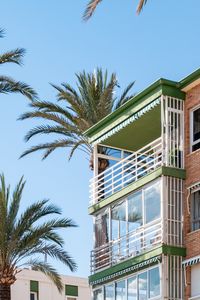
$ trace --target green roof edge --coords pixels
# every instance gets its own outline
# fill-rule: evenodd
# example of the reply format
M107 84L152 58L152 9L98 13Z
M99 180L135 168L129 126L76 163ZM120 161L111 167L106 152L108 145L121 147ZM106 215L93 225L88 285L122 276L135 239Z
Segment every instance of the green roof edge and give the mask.
M184 88L196 80L200 78L200 68L198 68L198 69L191 73L180 81L179 84L179 88L182 89Z
M165 94L166 87L168 87L174 89L174 91L179 92L181 98L185 99L185 93L181 91L179 87L179 83L177 82L162 78L159 79L136 95L131 99L115 111L111 113L94 125L87 130L86 130L84 134L89 137L93 135L101 129L107 124L115 119L130 107L137 104L140 101L144 98L157 93L159 91L164 92Z

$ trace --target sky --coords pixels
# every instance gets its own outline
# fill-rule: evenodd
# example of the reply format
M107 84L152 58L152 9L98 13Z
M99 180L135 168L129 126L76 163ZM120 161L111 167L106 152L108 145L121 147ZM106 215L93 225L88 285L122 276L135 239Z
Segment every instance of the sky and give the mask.
M1 2L0 21L0 26L6 30L6 37L0 40L1 52L18 47L23 47L27 50L23 67L12 65L1 66L1 74L9 75L18 80L24 81L36 89L41 99L55 101L55 91L49 83L59 84L66 81L75 87L76 82L75 73L82 71L93 72L98 66L116 73L119 83L122 89L130 82L135 80L133 91L137 93L156 80L161 77L178 81L199 67L200 63L199 55L200 51L200 20L199 16L200 8L200 0L149 0L140 17L136 15L137 0L105 0L101 3L92 19L87 22L82 22L82 16L87 0L35 0L7 0ZM19 160L20 154L28 147L43 141L43 136L39 137L26 144L24 138L26 132L40 122L26 121L17 121L18 116L28 110L28 100L19 95L6 95L0 94L1 107L0 112L0 173L4 172L8 183L13 187L23 174L27 181L22 204L23 208L35 201L47 198L62 208L63 216L71 218L80 226L66 230L63 234L66 249L74 258L78 265L78 270L74 275L84 277L89 276L89 258L93 243L92 224L92 218L88 216L89 190L89 180L92 175L89 169L87 158L81 153L77 152L69 163L66 150L60 150L51 155L47 160L41 162L41 153L36 153ZM72 275L66 267L56 261L54 265L63 274Z

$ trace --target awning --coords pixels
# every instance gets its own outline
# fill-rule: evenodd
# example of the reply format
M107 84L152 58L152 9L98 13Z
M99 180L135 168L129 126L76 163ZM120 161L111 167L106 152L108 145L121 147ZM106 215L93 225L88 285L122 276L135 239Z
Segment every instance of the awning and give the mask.
M196 256L191 258L190 258L183 261L182 264L184 267L191 266L195 264L200 263L200 256Z
M197 182L187 188L190 192L191 193L192 193L200 189L200 182Z
M136 113L129 117L121 123L106 133L104 134L94 141L91 140L91 143L94 144L100 143L112 136L116 133L120 131L122 129L134 122L140 118L145 114L150 111L158 105L160 104L161 100L161 98L159 97L137 112Z

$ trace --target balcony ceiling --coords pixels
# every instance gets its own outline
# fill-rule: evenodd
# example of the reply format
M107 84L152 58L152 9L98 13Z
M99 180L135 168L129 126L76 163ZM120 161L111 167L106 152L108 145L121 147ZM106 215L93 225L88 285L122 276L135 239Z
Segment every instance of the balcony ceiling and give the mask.
M110 137L104 140L102 144L113 147L130 150L131 151L135 151L161 136L161 105L158 105L153 109L142 116L136 121L132 123Z

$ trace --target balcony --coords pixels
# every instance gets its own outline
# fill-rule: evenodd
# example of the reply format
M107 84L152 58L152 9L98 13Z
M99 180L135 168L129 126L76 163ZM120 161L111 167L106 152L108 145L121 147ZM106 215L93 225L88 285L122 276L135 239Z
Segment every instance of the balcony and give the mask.
M93 141L94 151L94 159L93 163L94 169L94 176L90 181L90 199L89 205L91 206L111 196L129 185L154 171L160 167L164 166L182 169L184 166L184 157L183 153L184 143L184 106L182 100L166 96L162 96L155 100L141 110L130 116L126 115L122 117L127 119L121 123L116 121L110 124L99 133ZM121 154L113 155L114 151L118 152L121 151Z
M161 244L162 240L162 226L161 219L158 219L150 225L143 226L116 240L111 241L108 243L91 251L91 274L97 272L102 269L107 268L119 263L124 260L138 255Z
M138 180L154 171L158 168L162 166L167 166L177 168L183 168L183 152L179 149L177 150L176 144L172 147L170 149L163 147L163 143L161 137L160 137L137 151L131 153L125 158L116 163L90 180L90 200L89 204L90 206L103 200L109 197L115 193L121 190L130 184ZM106 160L106 156L104 155L104 159Z

